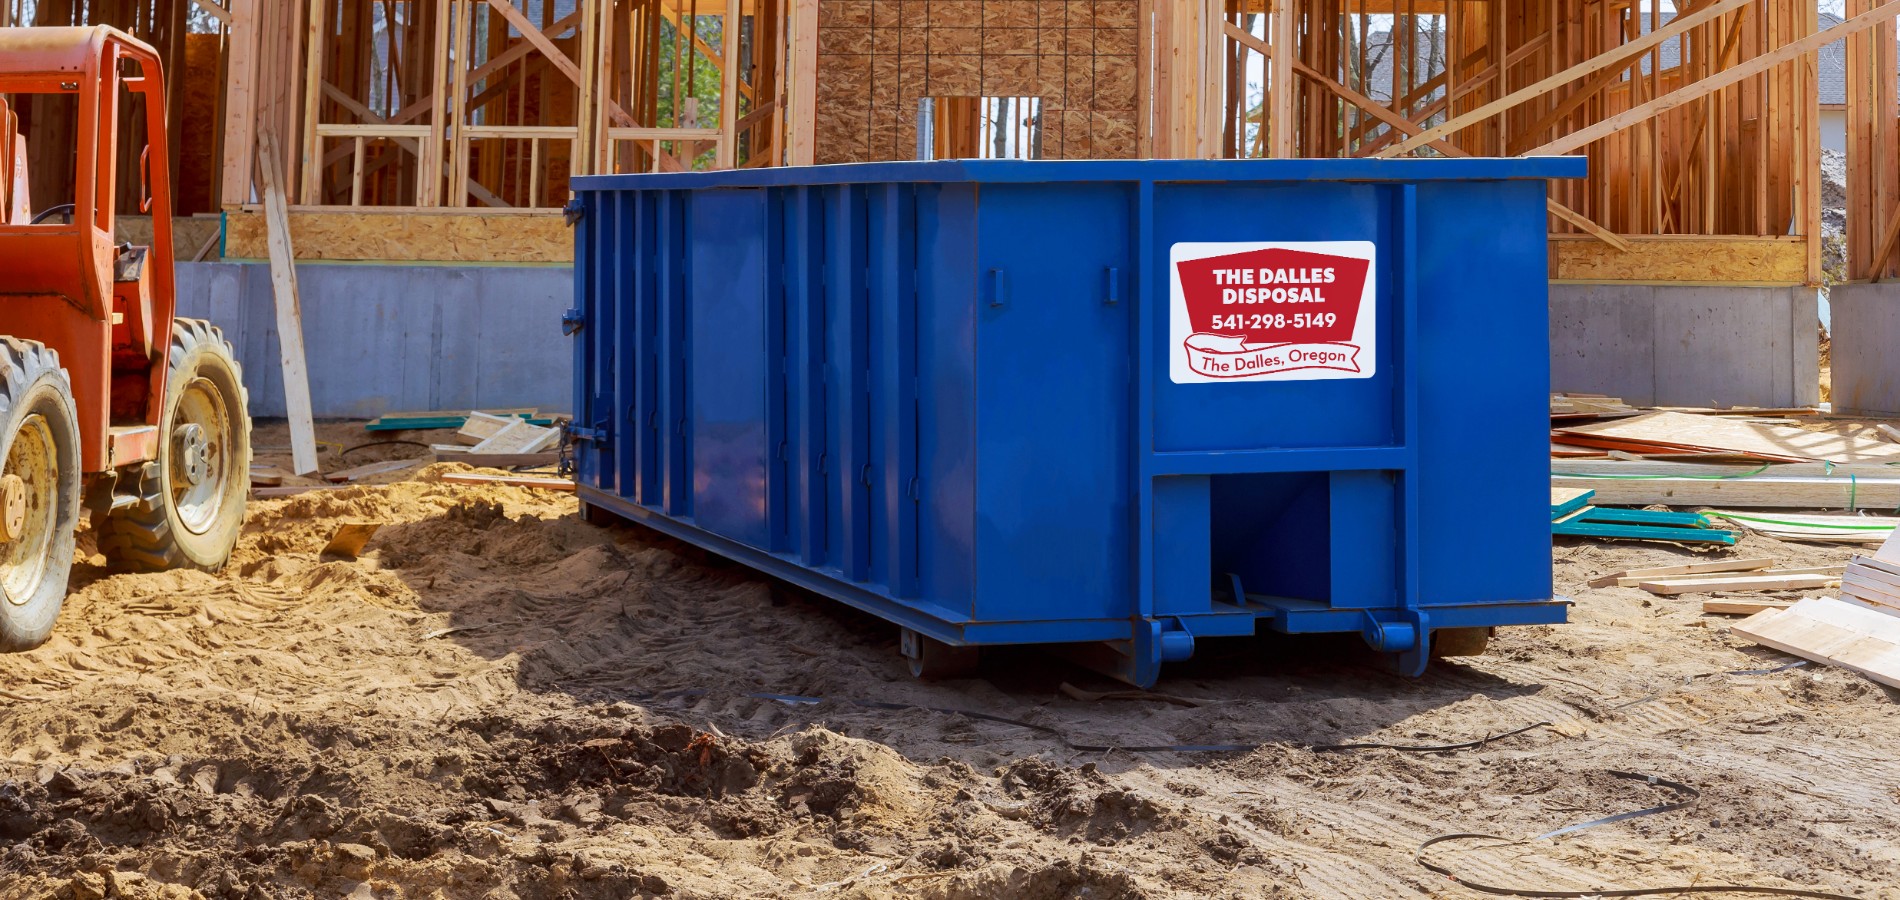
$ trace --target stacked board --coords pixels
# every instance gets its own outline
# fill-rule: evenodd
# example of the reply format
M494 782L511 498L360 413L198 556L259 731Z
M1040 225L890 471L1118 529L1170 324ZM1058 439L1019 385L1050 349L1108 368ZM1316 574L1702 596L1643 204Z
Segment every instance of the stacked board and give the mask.
M1570 488L1552 488L1552 534L1618 539L1658 540L1733 545L1740 536L1737 532L1712 527L1710 520L1698 513L1601 508L1590 505L1595 491Z

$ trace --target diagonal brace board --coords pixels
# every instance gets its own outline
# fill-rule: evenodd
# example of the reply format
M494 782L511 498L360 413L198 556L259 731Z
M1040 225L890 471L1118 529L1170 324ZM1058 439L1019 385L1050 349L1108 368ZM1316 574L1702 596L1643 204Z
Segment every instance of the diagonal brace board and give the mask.
M1678 16L1666 26L1563 71L1534 83L1425 131L1396 146L1381 152L1381 156L1395 156L1424 146L1431 141L1454 133L1577 79L1620 64L1626 66L1645 53L1684 32L1757 0L1721 0L1696 12Z
M1292 59L1294 70L1397 130L1409 134L1420 134L1420 126L1381 105L1376 101L1335 81L1297 59ZM1547 199L1547 209L1553 214L1622 252L1627 252L1633 247L1628 241L1557 201ZM1271 47L1259 38L1231 23L1223 23L1223 30L1230 38L1272 59ZM1450 157L1469 157L1468 153L1442 141L1435 141L1429 145Z
M1889 22L1900 15L1900 0L1890 0L1877 8L1848 19L1841 23L1726 70L1613 116L1527 152L1524 156L1565 154L1763 72L1858 32Z

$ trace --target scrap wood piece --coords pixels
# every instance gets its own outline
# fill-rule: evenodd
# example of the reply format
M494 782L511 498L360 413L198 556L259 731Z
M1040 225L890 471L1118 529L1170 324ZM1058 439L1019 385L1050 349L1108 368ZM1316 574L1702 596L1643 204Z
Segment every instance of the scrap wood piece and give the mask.
M553 465L559 463L559 453L555 450L529 453L480 453L468 452L455 455L453 461L462 462L475 467L498 468L510 468Z
M478 414L497 419L516 418L524 419L533 424L545 426L553 424L555 418L540 416L537 408L518 408L513 409L479 410L456 410L386 413L366 424L364 429L372 431L397 430L425 430L464 429L471 417Z
M1610 539L1655 540L1675 542L1735 544L1741 533L1711 527L1707 519L1696 513L1603 508L1585 506L1567 515L1552 520L1552 534Z
M337 555L354 559L359 556L365 545L383 523L358 521L341 523L330 540L322 550L319 555Z
M273 134L266 129L258 134L256 172L262 183L269 262L281 372L293 458L293 472L298 475L307 475L318 470L319 466L301 320L300 299L286 193L277 180L284 170L277 165L280 159Z
M1723 598L1716 598L1703 601L1702 612L1706 614L1739 615L1752 615L1765 610L1781 610L1791 608L1796 601L1787 601Z
M282 485L285 478L290 477L290 473L274 466L253 464L249 470L249 483L253 486L273 487Z
M325 474L324 479L333 483L352 482L377 475L403 470L423 464L426 460L417 458L376 462Z
M475 473L448 473L441 476L441 480L446 483L464 485L500 485L563 491L573 491L577 488L571 479L552 477L482 475Z
M546 449L558 440L560 433L557 429L535 426L520 420L515 420L475 446L470 452L482 454L513 454L538 452Z
M1580 488L1568 488L1552 487L1551 492L1551 518L1557 520L1569 516L1587 506L1594 495L1594 491Z
M1651 593L1665 596L1686 593L1706 593L1716 591L1793 591L1825 588L1837 583L1837 579L1824 575L1790 575L1746 577L1686 579L1677 581L1649 581L1640 583L1639 587Z
M1883 543L1893 535L1900 518L1849 515L1807 515L1784 513L1761 515L1718 509L1709 509L1702 512L1737 523L1751 531L1782 539L1847 543Z
M515 423L515 417L496 415L480 411L472 411L457 432L457 438L476 445Z
M1900 477L1860 477L1855 475L1794 477L1766 473L1737 478L1675 477L1607 478L1553 473L1552 487L1588 488L1597 491L1595 502L1600 504L1638 506L1656 504L1679 506L1742 507L1786 509L1900 509ZM1553 469L1562 470L1564 464L1558 463Z
M1848 669L1887 686L1900 688L1900 616L1892 616L1841 600L1809 597L1784 610L1766 610L1730 627L1732 632L1755 643L1821 663Z
M302 485L253 488L250 495L254 498L263 499L283 498L314 491L340 490L351 485L322 484L324 485Z
M1593 587L1605 587L1613 585L1623 579L1656 576L1668 576L1723 572L1744 572L1771 568L1774 562L1773 558L1745 558L1631 569L1603 575L1587 583Z
M1613 584L1618 587L1639 587L1645 583L1673 583L1682 581L1763 578L1768 578L1799 575L1821 575L1838 579L1846 574L1847 566L1823 566L1819 567L1773 568L1745 571L1710 573L1620 577Z
M1874 437L1778 426L1757 425L1722 417L1670 412L1656 412L1630 418L1562 426L1552 430L1566 443L1627 449L1623 444L1707 452L1737 452L1767 460L1802 461L1826 461L1839 463L1900 461L1900 446Z

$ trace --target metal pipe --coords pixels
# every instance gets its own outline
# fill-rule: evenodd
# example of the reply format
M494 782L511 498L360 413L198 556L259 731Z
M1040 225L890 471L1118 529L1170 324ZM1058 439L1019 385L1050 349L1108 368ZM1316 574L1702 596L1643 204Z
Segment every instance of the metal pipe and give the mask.
M915 159L922 161L935 160L935 103L933 97L923 97L918 99L918 111L916 129Z

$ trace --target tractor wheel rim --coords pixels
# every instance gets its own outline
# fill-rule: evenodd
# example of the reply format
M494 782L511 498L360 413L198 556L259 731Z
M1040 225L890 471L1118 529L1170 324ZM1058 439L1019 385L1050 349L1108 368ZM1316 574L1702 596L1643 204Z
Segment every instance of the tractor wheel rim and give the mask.
M19 476L25 487L25 516L19 535L14 539L0 544L0 592L14 605L24 605L36 595L49 567L57 515L58 487L60 475L53 430L44 416L34 413L25 418L10 447L0 473Z
M179 398L172 427L174 435L183 433L190 424L198 426L204 437L204 475L196 481L189 476L187 454L174 436L169 455L168 475L171 497L180 524L193 534L202 535L211 530L227 500L232 455L230 418L222 394L210 380L198 377L186 385Z

